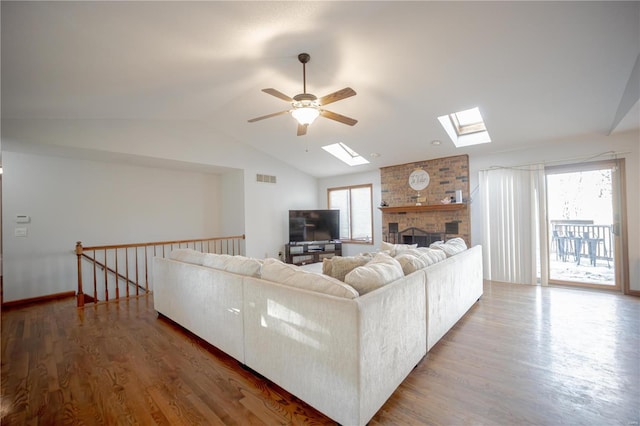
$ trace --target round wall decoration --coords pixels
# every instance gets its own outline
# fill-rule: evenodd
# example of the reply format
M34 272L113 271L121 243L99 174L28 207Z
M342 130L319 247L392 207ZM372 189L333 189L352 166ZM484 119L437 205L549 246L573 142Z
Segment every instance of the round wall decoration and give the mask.
M410 187L414 190L419 191L424 189L428 186L430 182L430 178L429 173L422 169L416 169L410 174L408 183Z

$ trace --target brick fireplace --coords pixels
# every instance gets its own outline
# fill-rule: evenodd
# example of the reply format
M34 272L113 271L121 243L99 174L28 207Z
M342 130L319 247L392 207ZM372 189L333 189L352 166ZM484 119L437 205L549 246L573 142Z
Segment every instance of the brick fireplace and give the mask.
M393 243L416 243L420 246L428 246L432 241L461 237L470 246L470 210L467 205L469 198L468 155L460 155L381 168L381 200L387 205L380 207L382 211L383 240ZM419 192L409 186L409 177L415 170L425 170L429 175L429 185ZM456 191L461 191L462 203L455 203ZM453 203L445 204L441 200L453 198Z

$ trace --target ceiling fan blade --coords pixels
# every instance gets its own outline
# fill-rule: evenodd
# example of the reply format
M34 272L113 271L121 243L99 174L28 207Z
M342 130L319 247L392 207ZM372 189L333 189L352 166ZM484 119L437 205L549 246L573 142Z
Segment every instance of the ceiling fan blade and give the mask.
M348 125L352 126L356 124L358 121L352 118L341 115L327 110L321 110L320 113L322 116Z
M266 93L281 99L288 102L293 102L294 100L290 97L275 89L271 88L266 88L268 89L262 89L262 91Z
M288 113L289 113L289 110L284 110L286 111L282 111L266 115L258 117L251 119L248 120L250 123L265 119Z
M319 103L323 106L343 99L356 95L356 93L351 87L347 87L343 89L327 95L319 99Z
M306 135L308 124L302 125L303 124L298 124L297 132L297 136L299 136Z

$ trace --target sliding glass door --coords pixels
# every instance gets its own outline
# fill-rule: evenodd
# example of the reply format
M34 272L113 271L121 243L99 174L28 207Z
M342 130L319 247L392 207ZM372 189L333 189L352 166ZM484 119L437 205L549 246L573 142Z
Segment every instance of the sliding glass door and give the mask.
M621 206L624 202L622 189L621 170L624 166L624 160L610 160L546 168L547 218L548 240L549 244L548 259L549 283L563 284L613 289L620 289L621 252L622 246L620 236L624 225Z

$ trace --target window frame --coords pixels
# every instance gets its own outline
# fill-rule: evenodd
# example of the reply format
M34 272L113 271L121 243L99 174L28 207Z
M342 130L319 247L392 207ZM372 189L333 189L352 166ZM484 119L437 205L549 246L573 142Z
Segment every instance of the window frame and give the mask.
M475 107L468 110L459 111L448 115L455 129L458 136L482 132L487 130L482 116L477 107ZM479 121L472 122L466 123L461 123L458 115L467 111L474 110L478 110Z
M327 205L330 210L331 208L331 191L340 191L349 190L349 210L348 212L350 219L349 239L341 239L341 243L372 245L374 244L374 237L373 196L373 184L369 183L370 184L364 184L327 188ZM370 216L370 240L362 240L352 239L353 233L353 220L352 211L353 213L351 190L354 189L360 189L363 188L368 188L370 196L369 214Z

